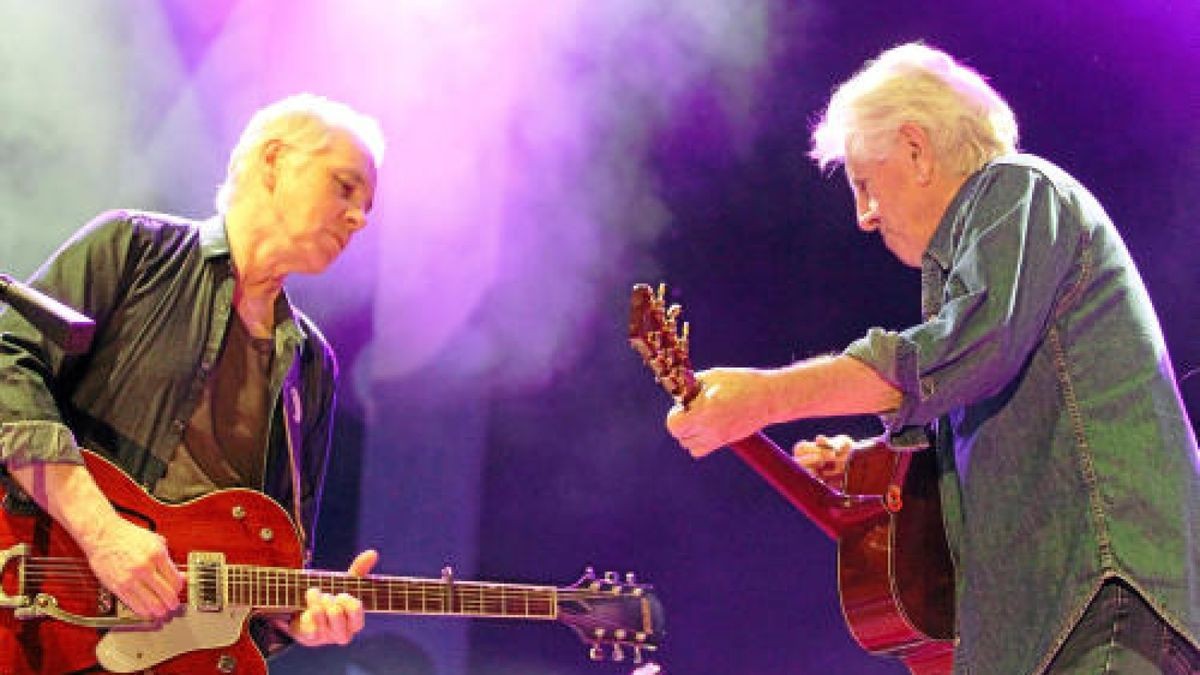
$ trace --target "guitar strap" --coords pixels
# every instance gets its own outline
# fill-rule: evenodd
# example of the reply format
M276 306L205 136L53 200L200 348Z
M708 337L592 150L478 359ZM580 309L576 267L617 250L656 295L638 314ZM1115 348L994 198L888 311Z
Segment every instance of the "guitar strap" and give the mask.
M292 493L292 515L304 552L304 566L310 564L312 556L312 549L302 516L302 488L300 474L301 460L297 453L297 445L296 438L300 437L302 431L300 427L303 422L303 408L296 375L297 366L295 362L285 379L283 400L285 437L287 446Z

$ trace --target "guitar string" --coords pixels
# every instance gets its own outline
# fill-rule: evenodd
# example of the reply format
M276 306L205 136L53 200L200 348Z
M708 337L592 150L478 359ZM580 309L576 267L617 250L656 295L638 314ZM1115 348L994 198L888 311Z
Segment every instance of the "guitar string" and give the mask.
M272 605L270 599L299 598L312 584L330 591L356 591L362 594L359 598L372 600L376 609L385 606L392 611L419 611L450 614L499 614L507 616L553 617L554 604L551 599L555 590L560 598L586 603L601 600L630 599L613 593L587 589L560 589L466 582L453 586L455 593L447 608L446 582L405 579L386 580L348 577L336 572L317 572L279 568L245 568L230 565L226 583L235 591L230 595L245 596L252 601L266 595L266 601L250 605ZM92 599L101 589L85 562L77 558L38 558L25 564L26 578L33 581L69 578L83 583L61 583L57 589L60 599ZM599 628L617 628L623 623L589 617L588 626ZM375 588L363 589L363 583L371 583ZM287 602L284 606L294 606L300 603ZM382 581L384 589L377 587Z
M408 594L428 592L436 596L444 596L447 586L446 582L434 580L418 580L403 578L353 577L341 572L326 572L280 568L247 568L234 565L227 567L226 578L230 583L252 581L279 584L281 575L290 586L304 581L304 588L313 586L327 590L337 590L340 586L346 590L365 591L364 584L378 588L382 583L390 591L398 590ZM484 582L457 582L451 586L467 601L470 593L499 595L512 594L520 596L558 593L568 597L578 596L578 599L609 597L613 595L611 591L502 584L491 584ZM76 558L39 558L24 564L25 577L37 579L70 576L95 579L86 561ZM189 567L180 564L179 569L185 573Z

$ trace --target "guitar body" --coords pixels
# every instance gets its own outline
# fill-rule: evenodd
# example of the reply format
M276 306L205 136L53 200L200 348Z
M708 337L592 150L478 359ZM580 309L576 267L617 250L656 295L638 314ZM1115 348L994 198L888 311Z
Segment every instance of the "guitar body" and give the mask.
M146 672L162 675L234 673L259 675L266 673L266 664L244 628L250 608L227 607L222 612L201 612L185 604L165 624L152 628L127 627L91 628L49 616L21 619L16 615L39 597L51 597L59 609L80 619L113 619L126 610L95 582L81 552L67 533L41 511L22 513L6 509L0 516L0 553L7 553L0 574L0 674L54 674L100 672ZM165 536L175 565L186 570L189 551L221 551L228 563L290 568L300 568L303 553L290 518L276 503L258 492L239 489L219 491L179 506L159 503L110 462L86 451L85 463L106 495L125 518ZM14 547L24 544L28 547L21 555L12 555ZM26 607L16 607L25 598Z
M953 671L954 571L944 534L937 480L936 457L932 451L901 452L875 441L854 449L847 463L844 490L836 491L808 472L762 433L730 444L735 453L837 543L839 596L847 625L856 641L869 653L901 659L914 675L943 675Z
M137 619L100 586L72 538L39 509L0 490L4 507L0 514L0 675L78 675L84 673L148 673L152 675L266 675L266 664L245 628L254 611L287 613L304 610L306 589L315 588L330 594L347 593L362 602L364 611L407 615L505 618L532 621L554 620L571 628L584 643L592 660L631 658L636 663L657 650L666 631L662 608L650 585L636 582L631 574L622 582L613 571L598 577L591 568L571 587L461 581L446 567L440 579L370 575L302 569L302 547L288 514L268 497L248 489L223 489L178 506L158 502L111 463L85 450L85 463L99 486L123 517L166 538L171 558L188 579L179 608L160 625Z
M904 454L880 445L854 454L847 470L846 493L883 495L888 508L865 520L847 526L838 537L838 573L839 595L847 624L854 637L868 652L892 656L904 661L914 675L940 675L953 670L954 574L942 524L935 455L930 450Z

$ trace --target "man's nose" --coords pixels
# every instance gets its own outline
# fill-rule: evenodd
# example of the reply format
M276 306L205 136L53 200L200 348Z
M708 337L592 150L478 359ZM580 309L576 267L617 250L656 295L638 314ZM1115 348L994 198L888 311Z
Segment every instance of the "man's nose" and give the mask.
M858 225L860 229L866 232L872 232L878 229L879 225L879 216L878 205L876 201L872 199L866 204L866 208L858 214Z
M361 209L354 208L346 212L346 220L348 227L351 232L356 232L366 227L367 223L366 216Z

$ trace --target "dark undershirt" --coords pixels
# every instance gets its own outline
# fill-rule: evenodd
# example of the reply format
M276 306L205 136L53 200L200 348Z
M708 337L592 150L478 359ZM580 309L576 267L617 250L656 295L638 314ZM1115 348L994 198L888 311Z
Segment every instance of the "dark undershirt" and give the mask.
M269 383L273 346L272 338L254 338L235 313L221 353L186 429L181 443L153 491L157 498L170 502L178 502L197 497L218 488L241 487L262 489L267 423L269 416Z

